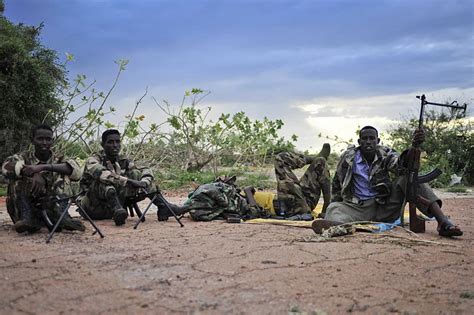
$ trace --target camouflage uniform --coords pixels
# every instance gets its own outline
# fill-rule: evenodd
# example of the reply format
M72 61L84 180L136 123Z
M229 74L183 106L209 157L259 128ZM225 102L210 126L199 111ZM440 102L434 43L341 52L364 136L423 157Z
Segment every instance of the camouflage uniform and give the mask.
M147 191L154 190L153 183L153 174L151 170L147 168L138 166L132 161L124 157L120 156L114 164L106 158L104 152L100 152L88 158L84 167L84 173L80 183L82 188L86 193L80 200L80 205L88 214L93 220L102 219L111 219L114 212L107 197L107 192L112 189L116 192L121 205L125 208L126 199L137 195L138 189L127 186L127 179L141 180L147 183Z
M376 154L370 169L369 180L371 187L373 187L377 194L375 198L367 200L359 200L354 196L353 189L353 166L356 153L359 147L351 146L343 153L337 166L337 170L332 183L332 203L329 205L325 219L341 222L368 221L387 222L393 222L401 215L401 208L404 201L407 179L403 165L403 161L404 153L400 158L399 154L390 148L378 145L376 150ZM417 203L417 208L427 215L431 216L428 209L433 202L438 202L441 206L441 201L433 192L427 184L421 184L418 188L418 194L427 200L429 203ZM394 180L391 180L390 174L393 174Z
M183 208L190 213L191 218L196 221L210 221L221 216L236 216L243 217L248 213L249 209L245 198L240 195L234 185L218 181L211 183L201 185L192 193L183 205Z
M330 194L330 176L325 157L320 157L308 158L301 154L290 152L283 152L276 155L274 163L277 182L277 188L278 200L285 203L288 208L287 216L309 213L315 208L319 200L322 191L323 195L328 201ZM299 180L293 173L292 170L301 168L307 164L311 164Z
M48 161L44 162L40 161L35 155L33 151L28 151L8 157L2 165L2 174L9 180L7 196L7 210L11 218L14 223L22 219L21 207L25 206L32 210L32 218L39 228L42 224L39 217L40 208L47 210L48 216L54 223L59 217L66 204L51 202L49 197L60 196L58 197L72 196L72 191L70 181L78 181L81 177L82 171L78 164L72 159L65 159L61 156L57 156L52 153ZM72 173L68 176L53 172L45 171L41 173L46 183L46 192L40 196L33 197L31 193L32 183L32 178L21 174L23 167L28 165L49 164L61 164L66 162L72 169Z

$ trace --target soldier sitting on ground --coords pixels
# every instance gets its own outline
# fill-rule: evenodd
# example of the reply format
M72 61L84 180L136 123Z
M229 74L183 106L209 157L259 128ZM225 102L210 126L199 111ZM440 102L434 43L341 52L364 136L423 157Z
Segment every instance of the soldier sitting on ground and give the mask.
M84 174L81 180L81 188L85 191L85 195L80 199L80 205L93 220L109 219L113 219L116 225L123 225L128 217L128 213L126 210L129 200L136 200L137 195L142 192L152 192L157 190L155 185L152 171L146 167L139 167L131 160L120 155L121 145L121 137L119 131L114 129L109 129L102 133L102 151L89 157L84 167ZM157 198L154 203L158 208L158 219L165 206L163 202ZM173 204L169 204L172 208L178 212L179 208Z
M399 155L390 148L379 145L378 130L371 126L365 126L359 132L358 147L352 146L342 154L332 184L333 201L329 206L324 220L317 220L313 222L313 228L316 233L321 234L322 230L338 224L360 221L393 222L400 217L402 204L404 203L407 181L406 170L404 158L405 154ZM442 236L459 236L463 234L461 230L451 222L443 213L441 209L442 202L433 192L428 184L420 184L417 190L419 195L416 205L426 216L435 217L438 223L438 233ZM416 130L413 139L413 143L418 145L424 142L425 136L423 130ZM392 182L390 178L389 171L398 177Z
M315 156L306 156L302 154L291 152L283 152L278 154L275 158L274 164L277 183L278 214L281 216L291 217L297 215L306 215L311 219L311 211L317 206L322 191L324 202L322 212L323 217L330 200L330 176L328 167L326 161L330 153L330 145L325 143L320 153ZM301 168L309 163L308 168L299 180L291 170Z
M30 150L8 157L2 166L2 172L9 181L7 196L7 210L14 224L15 230L19 233L27 231L31 233L38 231L45 225L50 229L53 227L49 224L56 222L67 203L59 203L54 201L55 197L63 198L72 195L70 180L76 181L80 179L82 172L77 163L71 159L64 159L60 156L53 154L51 147L53 143L53 132L50 126L40 125L32 129L31 139L34 150ZM67 213L59 227L66 230L77 230L84 231L85 227L81 222L71 218ZM42 216L42 211L46 211L47 217Z

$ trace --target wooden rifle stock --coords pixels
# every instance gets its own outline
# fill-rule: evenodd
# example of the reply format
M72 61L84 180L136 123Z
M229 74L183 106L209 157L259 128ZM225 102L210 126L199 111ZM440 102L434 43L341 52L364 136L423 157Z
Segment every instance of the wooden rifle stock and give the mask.
M418 195L417 188L420 183L424 183L433 180L441 174L441 170L437 169L437 168L427 174L419 176L420 164L420 157L421 153L420 144L416 143L413 143L407 154L406 161L407 162L408 178L406 190L406 200L409 204L410 230L416 233L421 233L425 232L425 221L417 217L416 210L416 203L418 203L425 199ZM427 105L431 105L451 108L457 110L462 110L466 113L467 105L459 105L455 100L450 104L445 104L429 102L426 99L425 95L415 97L421 100L420 114L418 124L418 129L423 129L423 121L424 107Z

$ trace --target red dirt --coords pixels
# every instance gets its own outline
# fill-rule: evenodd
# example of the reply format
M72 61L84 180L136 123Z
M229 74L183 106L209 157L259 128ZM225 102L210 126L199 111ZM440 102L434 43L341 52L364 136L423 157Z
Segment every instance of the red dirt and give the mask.
M448 314L471 314L474 307L473 199L445 199L443 208L465 232L463 237L456 239L440 238L436 232L436 223L428 222L426 233L415 237L402 230L393 231L375 235L360 233L319 243L312 230L271 225L229 224L219 221L207 223L193 222L186 217L183 221L185 227L181 229L175 221L157 222L154 208L147 216L147 221L136 230L131 229L137 217L129 219L125 226L115 227L112 221L97 221L106 236L103 240L92 234L90 225L85 233L58 233L49 244L45 244L46 230L32 235L19 235L13 230L4 205L0 205L0 253L0 314L86 313L153 314L186 313L220 314L225 313L284 314L292 310L296 313L319 314L351 313ZM414 238L433 243L409 241Z

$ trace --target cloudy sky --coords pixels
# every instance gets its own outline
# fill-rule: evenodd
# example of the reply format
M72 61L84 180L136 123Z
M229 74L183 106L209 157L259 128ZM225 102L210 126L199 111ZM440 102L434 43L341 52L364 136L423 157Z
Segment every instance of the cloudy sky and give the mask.
M75 61L69 65L70 75L81 73L98 80L97 87L104 89L111 85L116 70L115 59L131 60L109 104L119 107L118 121L132 109L136 100L148 89L148 94L140 108L150 122L164 119L150 97L179 104L185 90L200 88L213 92L202 102L202 106L211 106L215 117L222 112L231 113L243 110L252 118L261 119L265 116L274 119L281 118L286 123L282 135L298 134L298 148L318 151L323 141L317 135L339 136L346 139L353 138L356 127L371 124L383 130L408 113L417 113L419 104L415 96L424 93L429 101L440 102L456 99L460 102L474 103L474 1L418 0L401 1L365 0L349 1L259 0L171 1L131 0L6 0L5 16L13 21L36 25L44 21L42 40L45 45L60 52L62 59L67 51L75 56Z

